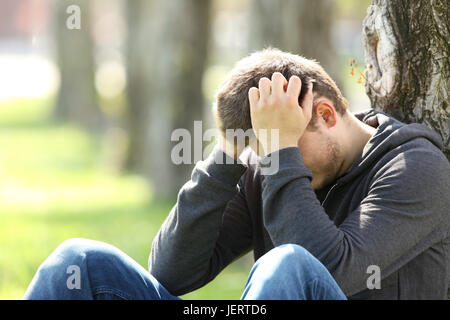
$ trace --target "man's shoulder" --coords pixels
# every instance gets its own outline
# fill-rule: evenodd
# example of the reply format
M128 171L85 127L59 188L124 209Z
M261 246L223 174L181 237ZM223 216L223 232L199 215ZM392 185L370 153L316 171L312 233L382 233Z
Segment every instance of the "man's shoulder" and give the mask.
M423 137L416 137L387 151L371 169L375 171L374 178L385 177L399 177L397 181L403 184L409 184L409 188L420 188L425 185L435 188L442 188L450 192L450 164L445 155L436 145L429 140Z
M418 136L407 141L402 144L395 147L386 152L383 158L388 159L393 159L397 161L412 160L417 160L424 165L429 165L433 164L435 166L440 164L444 166L444 167L450 165L445 155L440 148L427 138Z

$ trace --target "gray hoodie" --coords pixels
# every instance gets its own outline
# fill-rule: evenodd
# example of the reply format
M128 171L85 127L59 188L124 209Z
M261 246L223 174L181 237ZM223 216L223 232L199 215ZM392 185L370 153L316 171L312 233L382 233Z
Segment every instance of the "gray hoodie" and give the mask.
M322 190L314 191L311 186L312 172L304 166L301 151L297 148L288 148L278 151L279 169L276 174L264 176L254 153L249 153L245 163L223 164L227 156L216 148L206 160L197 163L190 180L180 190L177 201L153 242L148 269L173 295L180 295L194 290L208 283L226 266L252 249L255 260L274 247L289 243L301 245L323 263L346 295L354 299L446 299L450 268L450 164L442 152L442 141L438 134L421 124L404 124L381 112L370 110L357 118L376 127L377 131L366 145L361 156L355 161L350 171ZM381 289L368 289L367 283L372 266L377 266L381 272Z

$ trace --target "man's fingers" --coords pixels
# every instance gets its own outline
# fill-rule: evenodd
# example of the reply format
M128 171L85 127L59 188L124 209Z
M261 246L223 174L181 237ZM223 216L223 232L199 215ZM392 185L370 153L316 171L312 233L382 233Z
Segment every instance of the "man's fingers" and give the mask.
M302 82L298 76L292 76L289 81L289 82L286 93L288 98L288 99L297 100L298 100L299 94L300 96Z
M259 90L260 100L263 101L267 101L271 93L271 82L268 78L264 77L259 80Z
M285 85L287 84L287 80L286 79L281 73L277 72L272 75L272 94L278 97L282 97L285 91L284 90Z
M250 107L254 107L258 104L260 96L260 92L258 88L254 87L251 87L248 93L250 105Z

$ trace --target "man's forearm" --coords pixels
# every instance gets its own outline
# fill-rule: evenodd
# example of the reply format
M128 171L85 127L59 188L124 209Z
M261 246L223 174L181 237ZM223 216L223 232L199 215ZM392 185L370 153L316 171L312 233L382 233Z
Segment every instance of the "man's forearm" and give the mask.
M214 254L215 247L221 225L223 213L228 203L237 193L237 185L240 178L247 168L241 164L227 164L227 157L217 146L206 160L198 163L193 171L191 180L184 185L178 195L177 203L172 210L154 240L149 261L149 270L171 293L179 295L193 290L204 284L211 275L219 272L211 268L218 268L217 263L211 263L211 259L217 259Z
M309 250L314 250L319 242L322 255L327 253L322 249L331 250L341 238L337 228L324 211L311 186L312 172L304 166L300 150L296 147L278 150L279 170L276 174L266 176L263 183L263 213L265 225L275 246L294 242L303 246Z

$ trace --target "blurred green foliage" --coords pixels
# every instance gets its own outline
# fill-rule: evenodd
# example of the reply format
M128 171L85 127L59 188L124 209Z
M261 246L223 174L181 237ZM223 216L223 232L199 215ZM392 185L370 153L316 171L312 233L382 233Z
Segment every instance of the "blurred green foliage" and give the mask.
M141 177L129 174L121 174L109 171L102 162L102 143L74 126L55 124L47 121L52 102L51 98L35 100L17 100L0 103L0 241L0 299L20 299L40 264L63 240L78 237L98 240L113 244L146 268L152 241L162 223L174 202L151 202L151 189ZM188 299L239 299L245 284L251 263L245 259L228 268L207 286L182 297Z

